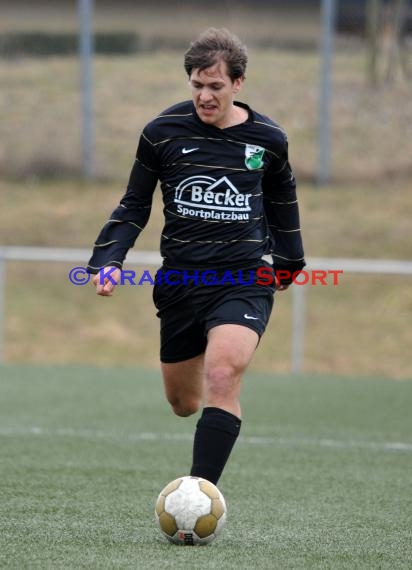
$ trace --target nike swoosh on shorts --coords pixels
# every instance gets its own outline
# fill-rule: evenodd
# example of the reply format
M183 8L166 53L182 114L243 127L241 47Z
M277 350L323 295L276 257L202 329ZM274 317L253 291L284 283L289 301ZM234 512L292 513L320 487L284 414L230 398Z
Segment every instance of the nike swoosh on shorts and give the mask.
M197 150L199 150L198 146L197 148L188 148L190 149L183 148L182 150L182 154L187 154L193 152Z

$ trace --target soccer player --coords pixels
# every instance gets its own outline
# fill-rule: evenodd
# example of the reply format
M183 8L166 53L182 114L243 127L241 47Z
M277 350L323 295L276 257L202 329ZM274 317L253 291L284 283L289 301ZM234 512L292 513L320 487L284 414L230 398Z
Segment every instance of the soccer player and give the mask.
M305 266L301 237L295 181L289 162L287 136L275 122L235 99L245 79L247 52L240 40L226 30L210 28L191 44L184 57L192 98L168 108L146 125L142 132L126 192L98 236L88 268L95 275L93 281L98 295L110 296L120 279L123 260L149 219L153 194L159 181L164 203L164 227L161 237L162 268L156 279L153 295L161 330L160 360L166 396L174 412L179 416L189 416L203 407L194 438L191 474L217 483L239 433L241 422L239 398L242 376L252 357L271 314L275 289L286 290L291 281L290 275ZM272 265L261 258L268 255L273 257L274 268L290 274L276 286L259 283L259 268L272 269ZM104 277L104 271L110 271L110 277Z

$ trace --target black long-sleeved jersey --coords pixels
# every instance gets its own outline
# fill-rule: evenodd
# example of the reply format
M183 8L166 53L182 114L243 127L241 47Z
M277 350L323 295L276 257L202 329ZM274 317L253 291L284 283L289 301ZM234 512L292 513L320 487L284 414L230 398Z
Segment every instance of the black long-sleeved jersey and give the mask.
M163 197L165 223L161 238L161 254L166 265L176 268L242 266L267 254L273 254L275 264L294 271L302 268L304 264L295 181L288 159L288 147L286 134L276 123L239 102L234 103L248 110L248 121L222 130L199 119L191 100L169 108L147 125L142 132L126 192L99 235L88 266L90 273L96 273L102 267L110 265L121 268L125 257L149 219L154 191L159 180Z

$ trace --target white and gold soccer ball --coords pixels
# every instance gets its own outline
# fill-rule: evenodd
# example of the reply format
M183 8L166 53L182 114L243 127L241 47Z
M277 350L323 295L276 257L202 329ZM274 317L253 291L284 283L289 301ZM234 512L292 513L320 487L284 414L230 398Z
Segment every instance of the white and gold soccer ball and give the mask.
M225 524L227 512L225 500L222 494L216 486L205 479L192 476L183 476L167 484L157 498L155 510L156 519L161 531L170 542L181 545L198 545L209 544L221 531Z

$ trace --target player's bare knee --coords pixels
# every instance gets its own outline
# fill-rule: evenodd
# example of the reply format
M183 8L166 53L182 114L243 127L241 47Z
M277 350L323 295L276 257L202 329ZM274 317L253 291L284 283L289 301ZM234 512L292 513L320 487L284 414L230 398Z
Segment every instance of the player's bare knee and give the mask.
M183 401L179 399L175 399L172 401L169 400L173 411L177 416L182 417L187 417L194 414L199 410L200 406L200 400L194 399Z
M182 417L188 417L192 415L198 411L199 407L199 405L183 406L177 405L173 405L175 406L172 406L173 411L177 416Z
M230 366L218 366L210 369L206 375L206 385L209 396L225 396L231 393L237 382L237 374L235 369Z

